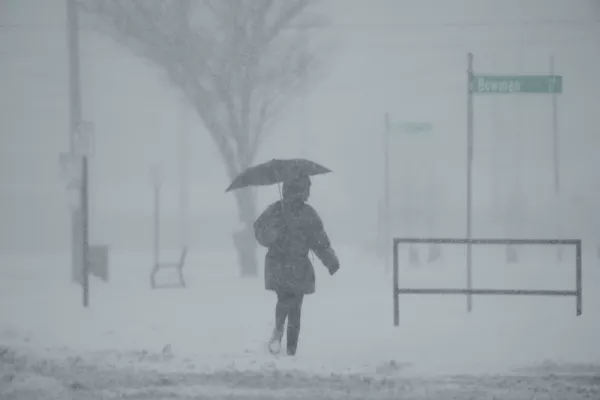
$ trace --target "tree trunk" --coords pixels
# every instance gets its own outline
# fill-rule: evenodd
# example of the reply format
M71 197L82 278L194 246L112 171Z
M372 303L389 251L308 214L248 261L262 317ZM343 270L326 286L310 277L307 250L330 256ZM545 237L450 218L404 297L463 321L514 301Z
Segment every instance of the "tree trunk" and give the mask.
M238 209L239 215L242 226L241 230L234 232L233 237L233 241L237 252L240 271L242 277L256 277L258 274L258 267L256 251L256 242L254 235L253 224L257 217L257 208L255 195L252 189L242 189L234 191Z

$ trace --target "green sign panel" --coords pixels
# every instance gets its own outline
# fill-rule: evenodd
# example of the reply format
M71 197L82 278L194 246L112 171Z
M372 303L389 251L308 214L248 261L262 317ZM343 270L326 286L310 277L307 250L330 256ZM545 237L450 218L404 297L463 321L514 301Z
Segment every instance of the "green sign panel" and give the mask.
M433 128L432 124L427 122L404 122L402 123L393 123L391 127L393 131L399 131L403 133L418 134L431 132Z
M504 76L490 75L473 76L472 88L472 92L477 93L497 93L501 94L520 93L562 93L562 76L556 75L508 75Z

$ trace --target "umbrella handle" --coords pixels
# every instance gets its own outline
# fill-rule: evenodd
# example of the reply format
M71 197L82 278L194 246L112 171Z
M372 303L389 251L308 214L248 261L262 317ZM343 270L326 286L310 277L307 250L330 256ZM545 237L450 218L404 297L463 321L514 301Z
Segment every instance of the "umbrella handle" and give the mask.
M282 183L278 182L277 185L280 197L282 209L283 214L285 215L285 205L283 201L283 198L281 184Z

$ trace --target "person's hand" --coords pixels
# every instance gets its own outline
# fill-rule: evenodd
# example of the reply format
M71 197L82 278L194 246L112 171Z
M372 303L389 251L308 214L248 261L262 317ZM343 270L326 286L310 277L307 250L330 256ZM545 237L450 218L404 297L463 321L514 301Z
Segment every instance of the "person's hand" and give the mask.
M329 272L332 277L338 270L339 270L340 266L339 262L336 262L330 269L329 267Z
M328 270L330 275L334 275L338 271L340 267L340 263L338 258L333 248L329 247L320 254L321 260Z

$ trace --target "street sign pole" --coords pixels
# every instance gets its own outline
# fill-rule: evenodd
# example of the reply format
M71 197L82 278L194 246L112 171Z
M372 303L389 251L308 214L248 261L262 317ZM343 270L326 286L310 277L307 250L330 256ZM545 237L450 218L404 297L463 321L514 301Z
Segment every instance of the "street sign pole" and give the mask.
M552 104L552 127L553 149L553 175L554 179L555 201L557 208L556 217L557 215L557 229L559 238L562 232L560 206L560 160L559 143L558 120L557 122L558 112L557 95L549 87L549 91L552 92L551 98ZM555 68L553 56L550 56L549 65L550 74L554 75ZM557 260L562 261L562 247L557 245Z
M383 243L385 262L385 271L388 272L391 267L390 259L390 255L388 251L388 242L390 242L392 237L392 229L390 203L390 136L394 133L401 133L406 136L407 135L414 136L431 132L434 126L429 122L419 122L417 121L397 123L391 120L389 113L385 113L385 125L383 135L383 181L384 191L383 208L380 225L381 235L385 238L381 239ZM412 193L407 186L404 191L406 197L408 193ZM411 244L409 251L409 258L413 248ZM410 263L418 262L418 258L414 261L409 260ZM409 226L407 217L405 226Z
M473 100L474 78L473 63L474 57L472 53L469 53L467 62L468 66L467 71L467 153L466 176L466 237L470 240L472 233L472 172L473 150L474 135L473 128ZM472 250L470 242L466 248L467 287L468 291L472 289ZM467 312L472 312L472 296L469 292L467 295Z
M553 157L554 177L554 181L555 191L557 195L560 193L560 173L559 140L558 126L557 115L557 97L556 93L553 89L553 86L549 85L549 92L553 94L551 95L552 103L552 119L553 141ZM554 76L554 58L552 55L550 58L550 74Z

